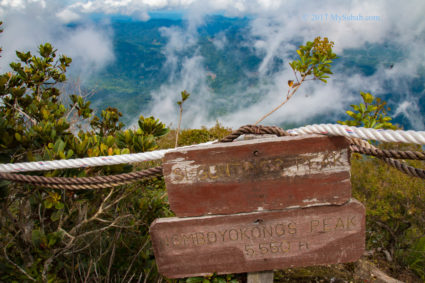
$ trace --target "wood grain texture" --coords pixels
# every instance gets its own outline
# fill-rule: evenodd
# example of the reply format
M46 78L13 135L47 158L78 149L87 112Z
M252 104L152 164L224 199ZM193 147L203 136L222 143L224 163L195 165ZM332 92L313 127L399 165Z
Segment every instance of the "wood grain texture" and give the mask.
M216 144L200 149L194 149L177 150L166 154L164 158L163 170L171 208L178 217L236 213L280 209L291 207L305 207L317 205L340 205L348 201L351 196L350 169L349 163L348 140L343 137L332 137L313 135L298 137L286 137L250 140L230 143Z
M364 251L365 245L365 209L361 203L353 199L346 204L339 206L326 206L276 211L258 212L229 215L177 218L179 217L156 219L151 226L150 231L157 265L160 273L169 278L180 278L192 276L202 276L216 272L220 274L253 272L301 266L307 266L349 262L355 261L360 258Z

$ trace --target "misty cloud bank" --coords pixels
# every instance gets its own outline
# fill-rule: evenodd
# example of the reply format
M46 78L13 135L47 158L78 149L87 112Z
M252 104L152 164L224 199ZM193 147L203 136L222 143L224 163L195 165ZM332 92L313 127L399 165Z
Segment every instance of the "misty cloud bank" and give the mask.
M95 24L91 21L82 19L77 26L68 25L68 19L64 20L64 13L61 6L60 1L41 1L9 0L0 2L0 16L3 22L3 27L4 31L0 36L0 43L3 49L0 61L0 71L8 70L8 64L16 59L15 50L22 51L30 51L35 55L39 45L49 42L57 49L59 54L65 54L73 59L73 63L70 71L73 75L80 77L82 81L89 76L99 71L114 60L113 47L112 43L113 35L108 27L107 23L103 24ZM71 19L81 19L75 16Z
M336 121L350 104L359 102L359 91L368 91L383 98L390 90L394 93L389 102L393 105L395 118L407 119L413 129L425 130L424 116L418 104L423 103L424 89L412 91L411 85L425 69L425 20L423 16L425 2L421 0L405 2L399 1L277 1L270 0L242 1L150 0L109 0L67 1L67 5L51 0L9 0L1 2L0 14L5 22L5 31L0 40L4 50L0 64L3 70L14 56L14 50L34 50L34 45L49 41L62 53L74 58L74 71L84 77L97 72L114 60L112 41L113 35L107 22L95 24L88 19L91 13L122 14L144 21L149 20L149 11L166 10L182 10L187 23L181 27L163 27L160 32L168 41L162 52L167 59L163 67L170 73L169 78L156 90L151 93L153 99L149 113L143 112L145 116L149 114L175 126L178 114L176 102L183 89L193 94L185 104L183 123L185 127L211 126L217 119L227 126L236 127L254 122L282 101L287 91L287 79L293 79L293 73L288 64L294 57L297 44L319 36L326 37L335 42L335 52L341 57L350 50L356 49L361 50L371 45L388 46L399 50L402 55L397 58L389 58L387 64L378 64L373 74L365 74L353 68L345 69L340 65L326 85L316 81L305 83L288 104L263 122L270 125L299 124L315 121L315 117L325 117L330 121ZM206 83L209 72L205 66L203 57L197 48L198 32L210 14L218 14L230 17L249 17L249 27L243 43L262 58L256 74L260 83L253 89L237 91L222 102L229 104L227 114L211 117L211 101L216 96ZM212 40L216 49L223 49L229 42L224 33L219 33ZM245 103L247 97L251 97L253 93L262 97L255 101ZM181 56L184 49L194 49L190 56ZM277 70L274 65L277 59L285 63ZM66 24L78 21L77 29Z

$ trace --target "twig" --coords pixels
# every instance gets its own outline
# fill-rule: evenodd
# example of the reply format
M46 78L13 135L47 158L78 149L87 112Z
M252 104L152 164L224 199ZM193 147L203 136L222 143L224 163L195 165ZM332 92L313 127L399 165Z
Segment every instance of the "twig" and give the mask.
M128 282L132 282L132 280L136 274L137 273L133 273L131 277L129 278ZM121 281L124 282L124 280Z
M140 283L143 275L143 269L140 273L140 275L139 275L137 283Z
M118 227L120 227L116 225L117 222L122 219L133 215L129 214L117 218L109 225L98 229L89 231L75 236L75 239L84 237L91 234L99 232L102 232L108 229Z
M108 267L106 281L109 282L111 268L114 260L116 248L116 242L118 238L121 233L120 229L119 231L116 232L112 250Z
M6 250L8 245L12 242L14 238L13 238L3 247L4 255L7 261L11 264L32 281L36 282L36 279L35 279L31 276L21 267L11 260L10 259L7 254L7 250Z
M133 265L135 260L143 249L144 249L149 242L149 238L147 238L145 242L142 247L141 247L137 253L133 258L124 276L122 280L124 282L127 275L130 271L132 266ZM131 280L128 281L131 282Z
M93 216L88 219L87 218L82 221L77 225L73 227L69 233L69 234L73 234L83 225L92 221L97 218L100 214L102 214L104 210L104 206L109 198L111 197L114 191L114 189L111 189L111 190L107 196L103 200L99 207L97 211Z
M86 274L85 278L84 283L88 282L88 281L90 274L93 263L92 259L90 259L89 267Z
M17 107L14 105L12 105L3 101L3 103L17 111L23 115L28 119L29 119L34 126L38 123L36 119L30 116L21 109Z
M144 283L146 283L148 279L149 275L153 268L153 266L152 266L147 273L145 278Z
M176 137L175 144L175 148L177 148L178 144L179 133L181 125L182 117L183 110L182 103L178 106L180 107L179 116L179 120L178 127L176 131Z

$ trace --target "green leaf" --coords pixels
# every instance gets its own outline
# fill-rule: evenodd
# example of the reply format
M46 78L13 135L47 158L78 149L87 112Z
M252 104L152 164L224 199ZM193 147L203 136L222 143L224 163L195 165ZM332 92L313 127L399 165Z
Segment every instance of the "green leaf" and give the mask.
M16 54L19 59L24 62L27 62L31 57L31 53L29 52L25 53L17 51L16 50Z
M45 208L49 209L53 207L53 202L49 199L45 199L43 203Z
M55 152L58 153L64 150L66 144L65 143L62 139L58 139L55 144L54 147Z
M15 135L15 139L19 142L22 140L22 136L18 133L16 131Z
M186 279L186 283L202 283L204 279L203 277L191 277Z
M64 204L61 202L56 202L55 204L55 208L59 210L64 208Z
M48 237L48 246L51 247L57 242L57 239L55 235L53 234L49 234Z
M181 93L182 102L183 102L189 98L190 97L190 93L189 93L185 90L182 92Z
M42 239L43 235L44 237L44 233L42 233L39 229L36 229L32 231L31 236L32 241L35 246L39 246L40 243Z
M368 104L373 102L374 97L369 93L365 93L361 92L361 94L366 104L367 102Z
M69 150L68 151L66 157L66 159L68 159L72 157L74 153L75 152L71 149Z
M347 112L346 110L346 114L350 116L351 117L355 118L356 114L353 112L348 110Z
M60 210L56 210L58 211L55 211L51 214L50 219L55 222L56 220L57 222L60 218L62 212Z
M115 138L113 136L109 135L106 140L106 144L110 147L111 147L113 146L115 142Z

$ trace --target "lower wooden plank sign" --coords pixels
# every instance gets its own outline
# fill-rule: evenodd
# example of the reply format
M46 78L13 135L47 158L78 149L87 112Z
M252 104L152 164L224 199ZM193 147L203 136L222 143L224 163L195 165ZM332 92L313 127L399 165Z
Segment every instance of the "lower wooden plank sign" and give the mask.
M178 278L207 275L216 272L220 274L251 272L286 268L300 266L307 266L329 264L355 261L360 258L364 251L365 245L365 209L361 203L353 199L342 206L328 206L261 212L246 213L231 215L210 216L183 218L164 218L155 220L150 227L150 232L156 260L160 273L169 278Z
M216 144L207 147L176 150L166 154L164 158L163 169L171 208L177 216L196 216L212 214L227 214L319 205L342 204L348 201L351 196L350 169L348 148L349 144L346 138L308 135L300 137L284 137Z

